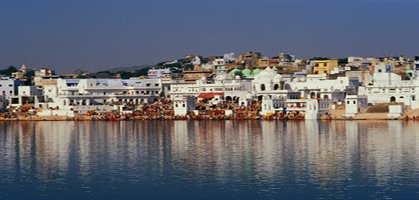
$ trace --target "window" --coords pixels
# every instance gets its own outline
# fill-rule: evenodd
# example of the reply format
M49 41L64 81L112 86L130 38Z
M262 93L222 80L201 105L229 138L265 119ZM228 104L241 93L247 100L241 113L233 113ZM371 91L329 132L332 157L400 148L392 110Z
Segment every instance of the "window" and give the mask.
M266 90L266 86L263 84L261 84L260 89L261 91L265 91Z
M356 104L356 101L353 101L353 104Z
M350 104L350 101L347 101L347 104Z
M185 103L184 104L183 102L182 107L185 107Z
M9 87L13 87L13 85L11 84L9 84Z
M152 84L149 83L147 83L146 86L148 87Z

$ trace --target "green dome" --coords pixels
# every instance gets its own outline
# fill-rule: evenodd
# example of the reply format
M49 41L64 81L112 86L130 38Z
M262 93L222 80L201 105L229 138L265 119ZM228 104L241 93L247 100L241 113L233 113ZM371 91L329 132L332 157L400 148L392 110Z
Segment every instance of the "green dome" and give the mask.
M252 73L253 72L249 69L247 68L242 71L243 76L248 77L250 77Z
M252 73L253 73L253 76L257 75L262 71L258 68L254 69Z
M235 76L240 75L241 71L238 69L237 68L233 69L231 72L230 70L230 75Z

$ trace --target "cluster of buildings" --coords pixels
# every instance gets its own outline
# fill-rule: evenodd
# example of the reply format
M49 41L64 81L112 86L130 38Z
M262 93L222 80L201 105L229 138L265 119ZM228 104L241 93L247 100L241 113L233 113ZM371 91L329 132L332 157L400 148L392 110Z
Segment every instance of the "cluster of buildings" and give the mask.
M200 109L212 110L229 105L224 114L234 115L235 110L257 105L258 116L276 116L290 114L303 114L306 119L316 119L322 114L328 115L332 110L344 110L343 116L351 117L363 112L370 106L381 104L390 104L394 115L401 114L404 109L419 109L419 80L416 73L419 68L419 56L412 59L401 57L374 58L370 57L350 57L343 59L332 59L322 58L306 60L300 60L291 55L283 53L273 57L264 57L258 52L247 52L236 57L234 53L204 58L200 56L187 56L189 68L173 74L173 69L165 68L151 68L146 77L135 77L128 79L102 78L75 78L56 75L54 71L43 68L35 71L32 84L22 80L26 67L24 66L10 77L0 77L0 107L4 112L31 111L41 116L70 116L81 115L91 112L116 112L121 113L141 110L144 104L152 104L163 100L170 103L174 116L183 116L193 113L199 115L198 104ZM177 61L169 61L168 65L175 65Z

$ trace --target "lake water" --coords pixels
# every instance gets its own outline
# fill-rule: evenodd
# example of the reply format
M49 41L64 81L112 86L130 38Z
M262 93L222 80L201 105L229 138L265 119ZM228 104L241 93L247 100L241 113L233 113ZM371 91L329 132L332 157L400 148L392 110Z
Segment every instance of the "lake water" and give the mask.
M130 121L126 122L0 122L0 199L7 199L320 199L372 199L376 198L411 199L419 199L419 122L391 121L314 121L286 122L254 121Z

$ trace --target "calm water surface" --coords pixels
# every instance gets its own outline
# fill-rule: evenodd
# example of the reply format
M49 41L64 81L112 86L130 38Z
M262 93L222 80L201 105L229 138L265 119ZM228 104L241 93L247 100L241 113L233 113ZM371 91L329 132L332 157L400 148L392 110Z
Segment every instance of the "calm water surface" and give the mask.
M392 198L397 199L419 199L419 122L385 121L367 122L363 121L305 122L217 121L148 121L134 122L0 122L0 199L7 199L320 199L376 199Z

